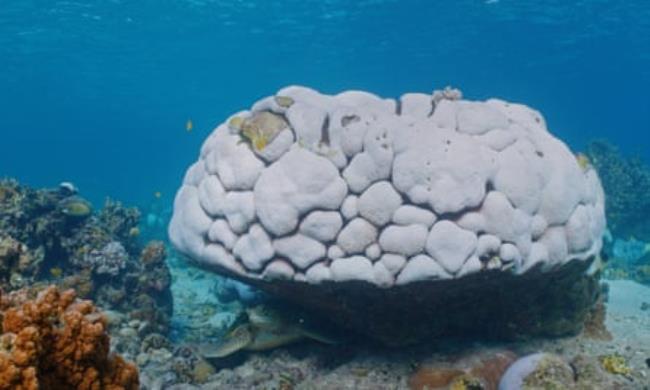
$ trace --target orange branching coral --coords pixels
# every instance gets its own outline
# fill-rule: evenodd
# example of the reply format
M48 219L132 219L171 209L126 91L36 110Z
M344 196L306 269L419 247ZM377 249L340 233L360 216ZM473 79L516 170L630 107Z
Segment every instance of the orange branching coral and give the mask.
M90 301L77 300L73 290L61 292L54 287L49 287L39 293L35 299L28 299L26 292L20 291L0 297L0 314L2 318L2 334L0 338L0 390L10 389L21 390L51 389L106 390L129 390L138 388L138 373L135 365L125 362L120 356L110 356L106 319L93 305Z

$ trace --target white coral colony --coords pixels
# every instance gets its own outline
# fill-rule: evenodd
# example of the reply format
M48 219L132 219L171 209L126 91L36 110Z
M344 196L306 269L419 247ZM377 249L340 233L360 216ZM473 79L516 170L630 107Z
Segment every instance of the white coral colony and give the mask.
M541 114L525 106L492 99L483 102L462 100L459 91L450 90L428 94L406 93L398 102L359 91L349 91L329 97L309 88L290 86L254 104L251 110L239 113L217 128L204 143L199 160L191 166L176 198L169 234L176 248L198 262L250 280L292 280L296 283L312 284L360 281L384 288L416 282L462 278L485 271L524 274L535 268L544 272L557 269L573 260L586 261L599 252L605 227L604 196L599 180L593 169L581 167L567 146L548 132Z

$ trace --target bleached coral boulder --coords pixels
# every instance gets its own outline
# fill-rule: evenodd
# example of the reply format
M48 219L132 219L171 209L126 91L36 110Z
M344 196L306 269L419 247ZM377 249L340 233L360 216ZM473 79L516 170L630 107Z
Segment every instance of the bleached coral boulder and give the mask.
M307 88L292 86L260 101L218 127L203 145L198 161L190 167L177 196L169 232L174 247L198 263L281 294L298 290L318 294L325 288L344 291L349 283L361 283L367 289L407 291L408 286L438 286L445 283L460 286L487 278L495 280L558 272L575 263L586 270L600 250L605 225L604 195L595 170L578 162L567 146L549 132L541 115L528 107L499 100L477 101L463 100L458 89L431 94L405 94L397 101L354 90L331 96Z

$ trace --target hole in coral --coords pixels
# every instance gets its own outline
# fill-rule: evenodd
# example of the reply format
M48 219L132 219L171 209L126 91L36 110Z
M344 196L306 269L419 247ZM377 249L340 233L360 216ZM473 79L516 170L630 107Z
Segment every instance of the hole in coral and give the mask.
M356 123L356 122L360 121L360 117L356 115L346 115L341 118L341 126L344 127L345 127L352 123Z
M321 138L320 142L322 146L323 145L329 146L330 144L329 123L329 115L326 115L321 128Z

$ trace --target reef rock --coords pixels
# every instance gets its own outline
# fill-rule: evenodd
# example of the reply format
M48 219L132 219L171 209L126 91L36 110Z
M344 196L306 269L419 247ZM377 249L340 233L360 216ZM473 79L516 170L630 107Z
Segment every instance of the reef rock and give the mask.
M113 276L118 275L121 270L125 268L128 257L128 255L122 244L116 241L112 241L107 244L101 249L94 249L85 255L83 263L89 266L98 274L105 274Z
M605 225L604 196L597 174L590 166L579 163L568 147L549 132L540 113L528 107L499 100L463 101L459 90L405 95L397 102L357 90L329 96L307 88L291 86L241 112L216 129L204 144L198 161L191 166L177 196L168 235L176 248L199 264L281 296L353 330L394 345L455 333L478 333L499 336L530 334L576 333L597 295L596 268ZM228 197L246 191L244 220L236 222L224 212ZM269 158L263 150L279 141L278 130L291 132ZM263 238L263 246L253 244L252 237ZM254 141L246 124L254 124ZM238 136L252 142L232 142Z

